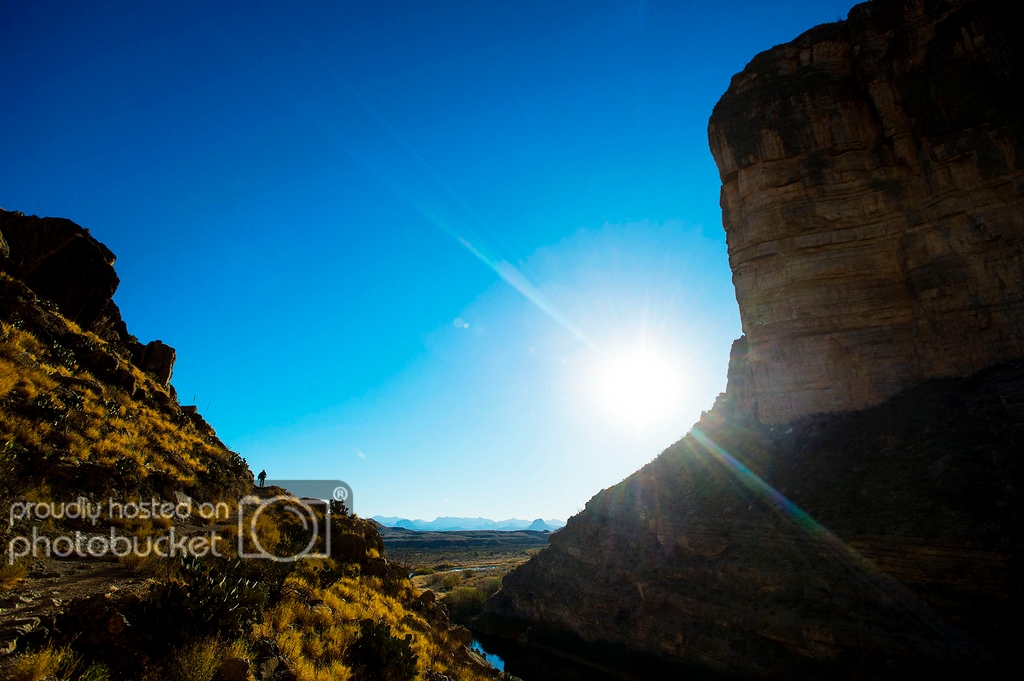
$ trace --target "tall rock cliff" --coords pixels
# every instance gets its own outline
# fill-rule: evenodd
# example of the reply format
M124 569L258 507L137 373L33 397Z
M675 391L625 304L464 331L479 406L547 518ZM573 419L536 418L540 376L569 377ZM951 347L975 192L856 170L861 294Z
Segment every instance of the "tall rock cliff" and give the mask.
M495 634L630 663L634 673L647 661L698 666L730 674L771 678L896 678L997 668L1015 656L1024 579L1024 465L1018 451L1024 432L1024 330L1024 200L1024 124L1021 15L1013 3L960 0L879 0L854 7L846 21L822 26L756 57L734 80L712 116L709 137L722 174L724 222L745 335L733 345L727 392L687 436L637 473L594 497L538 556L507 576L502 589L488 601L481 628Z
M859 409L882 401L915 382L934 376L963 376L1024 352L1024 118L1024 52L1019 48L1024 12L1017 4L964 0L878 0L853 7L846 21L817 27L791 42L758 55L731 84L712 114L708 134L723 184L721 200L733 277L747 344L740 407L764 423L780 423L811 413Z

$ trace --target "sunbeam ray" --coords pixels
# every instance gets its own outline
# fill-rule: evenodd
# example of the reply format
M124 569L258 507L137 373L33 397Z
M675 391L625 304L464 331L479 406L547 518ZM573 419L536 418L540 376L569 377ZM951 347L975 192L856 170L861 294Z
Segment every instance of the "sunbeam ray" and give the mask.
M871 589L879 591L894 602L899 604L907 615L924 629L931 631L952 648L973 657L977 649L961 631L948 626L912 593L895 579L879 571L876 566L751 470L695 426L690 434L701 447L706 452L756 497L770 506L796 525L814 540L827 547L848 568L850 576Z

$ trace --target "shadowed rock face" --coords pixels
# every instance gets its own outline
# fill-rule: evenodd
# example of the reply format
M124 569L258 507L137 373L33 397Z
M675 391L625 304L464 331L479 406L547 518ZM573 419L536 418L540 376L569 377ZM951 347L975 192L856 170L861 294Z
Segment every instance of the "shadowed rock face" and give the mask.
M1024 21L1016 4L963 0L939 1L885 0L854 6L847 21L814 28L792 42L759 54L733 81L711 116L708 138L723 181L721 200L735 287L748 348L744 366L748 374L738 398L744 411L766 423L780 423L811 413L857 409L878 403L919 380L937 376L965 376L1001 360L1020 356L1024 347L1024 197L1024 55L1019 47Z
M502 590L488 601L483 629L500 635L551 644L590 642L599 650L613 644L666 661L766 679L917 678L926 671L959 670L967 677L1015 654L1023 555L1024 467L1017 452L1024 433L1024 362L995 368L975 377L929 381L869 410L851 414L812 416L778 428L739 418L727 396L686 437L625 481L594 496L537 557L504 578Z
M758 56L736 77L711 118L709 136L723 180L723 217L745 335L732 348L727 392L689 435L625 481L596 495L538 556L504 578L502 590L487 602L483 629L548 645L562 641L639 652L664 661L765 678L909 678L933 672L969 677L1015 657L1024 560L1024 472L1018 446L1024 435L1024 362L1024 289L1024 119L1021 14L1012 4L959 0L879 0L853 8L847 21L823 26Z
M168 387L176 356L176 351L171 347L156 339L146 345L137 361L137 367L149 373L164 387Z
M116 256L84 229L67 219L30 217L0 210L0 230L9 248L0 266L13 277L22 281L41 298L54 302L65 316L86 330L92 330L110 301L120 281L112 267Z
M112 298L119 284L119 279L114 269L115 256L107 247L91 236L88 230L67 219L29 216L0 209L0 271L22 282L39 298L54 303L62 314L86 331L92 331L102 338L123 348L136 366L150 374L164 387L168 387L175 359L175 349L157 340L142 346L128 331Z

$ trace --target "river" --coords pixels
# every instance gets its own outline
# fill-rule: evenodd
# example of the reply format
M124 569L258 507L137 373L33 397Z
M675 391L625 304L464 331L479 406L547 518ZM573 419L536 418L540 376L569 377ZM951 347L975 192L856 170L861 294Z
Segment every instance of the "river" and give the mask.
M648 656L640 656L612 646L586 647L580 648L578 644L566 643L573 652L567 655L555 654L546 650L501 638L476 633L470 647L486 658L490 664L526 681L661 681L665 679L685 678L691 681L724 681L735 678L703 669L667 663Z
M502 639L478 635L473 640L470 647L485 657L488 662L497 669L506 671L526 681L621 681L623 677L609 674L582 663L577 664L565 658L525 645Z

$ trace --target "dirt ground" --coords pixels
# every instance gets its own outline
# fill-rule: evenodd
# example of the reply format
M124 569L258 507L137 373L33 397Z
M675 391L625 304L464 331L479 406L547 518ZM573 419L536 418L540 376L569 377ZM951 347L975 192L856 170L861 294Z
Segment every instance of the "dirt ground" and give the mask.
M12 659L15 648L37 647L53 636L55 623L67 605L74 600L105 594L109 596L131 594L142 596L148 592L152 577L137 574L122 564L108 560L61 560L49 558L32 561L28 574L11 588L0 591L0 678L6 678L6 668Z

